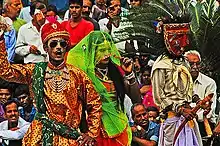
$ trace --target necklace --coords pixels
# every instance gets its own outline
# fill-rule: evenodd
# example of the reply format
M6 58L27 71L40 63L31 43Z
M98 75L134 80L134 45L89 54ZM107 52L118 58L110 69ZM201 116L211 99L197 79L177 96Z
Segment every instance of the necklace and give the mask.
M109 79L107 75L108 73L108 68L107 67L104 69L103 69L96 67L97 71L102 75L102 80L104 81L108 81ZM106 73L103 73L104 72Z

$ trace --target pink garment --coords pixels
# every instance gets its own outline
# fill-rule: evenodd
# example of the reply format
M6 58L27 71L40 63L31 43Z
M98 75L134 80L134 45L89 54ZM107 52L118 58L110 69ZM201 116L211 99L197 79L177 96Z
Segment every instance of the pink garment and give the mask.
M152 87L151 85L148 91L147 91L143 98L142 104L143 103L146 107L146 108L150 106L153 106L158 108L159 110L159 108L154 102L152 92Z

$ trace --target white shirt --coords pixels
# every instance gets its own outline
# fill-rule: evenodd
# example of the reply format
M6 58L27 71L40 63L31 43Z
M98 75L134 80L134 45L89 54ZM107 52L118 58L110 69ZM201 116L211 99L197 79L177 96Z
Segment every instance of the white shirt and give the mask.
M37 28L31 23L33 22L28 22L30 23L25 24L19 28L18 35L16 45L16 49L15 51L18 55L23 56L24 56L24 63L30 63L45 62L47 61L46 57L47 55L43 48L43 44L41 40L40 32L38 32ZM31 54L29 50L29 49L31 45L32 45L36 46L41 53L41 55Z
M27 23L31 21L32 20L32 16L30 14L30 6L29 6L22 8L20 12L19 17L20 18L26 21Z
M128 34L123 32L124 33L119 32L121 33L115 33L119 31L120 31L124 28L127 27L131 27L131 23L127 22L121 22L120 21L118 29L117 27L115 27L112 23L112 28L111 35L114 41L116 46L120 52L125 52L125 45L126 41L119 41L125 39L129 38L128 37ZM100 30L109 33L110 31L107 27L107 22L108 24L109 20L108 18L102 18L104 19L100 19L98 23L99 23L100 27ZM122 11L124 11L124 13L128 13L127 10L127 9L122 8ZM127 18L125 18L125 17L121 17L122 20Z
M216 95L217 86L214 80L211 78L201 73L200 72L197 78L194 82L193 87L193 93L198 95L202 101L205 97L212 93L214 93L212 99L213 102L211 106L211 110L210 113L205 117L210 118L210 122L215 123L216 123L217 117L217 115L215 113L216 106L216 102L217 94ZM200 109L197 113L198 117L198 121L203 121L204 117L203 116L203 110Z
M9 143L10 142L5 140L18 140L23 138L28 129L30 125L30 123L25 121L25 120L20 117L19 117L18 121L18 125L17 127L21 128L19 129L14 131L8 130L8 120L4 121L0 123L0 140L1 142L3 138L5 142Z

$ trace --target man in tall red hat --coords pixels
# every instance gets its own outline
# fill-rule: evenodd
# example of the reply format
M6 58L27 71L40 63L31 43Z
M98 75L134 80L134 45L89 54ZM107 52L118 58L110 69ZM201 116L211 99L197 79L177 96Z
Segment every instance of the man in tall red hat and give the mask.
M69 49L69 33L56 21L43 25L41 36L45 51L49 54L49 62L41 62L36 64L16 65L11 65L7 60L7 56L4 39L1 35L0 44L0 77L6 80L29 85L32 97L33 97L37 108L36 116L23 140L23 145L32 146L41 145L46 146L50 145L57 146L94 145L95 141L94 138L98 136L99 132L101 112L101 103L99 95L96 92L91 82L84 72L70 65L65 63L64 58L65 54ZM87 122L88 130L83 134L78 131L81 119L82 108L82 104L86 104L88 108L87 111ZM6 24L0 23L1 30L6 30Z
M152 79L153 95L155 102L161 109L165 117L164 123L162 123L160 131L159 141L158 145L163 146L171 146L175 144L175 146L181 146L189 145L200 146L202 145L201 136L199 132L198 125L194 117L195 117L189 104L192 102L192 87L193 83L189 70L188 72L189 67L183 56L185 49L189 44L189 39L188 35L190 32L190 27L189 23L176 23L162 24L162 20L160 23L163 31L164 41L167 49L165 53L158 57L153 66L152 71ZM174 135L184 118L190 121L185 125L183 129L178 135L176 143L174 143Z

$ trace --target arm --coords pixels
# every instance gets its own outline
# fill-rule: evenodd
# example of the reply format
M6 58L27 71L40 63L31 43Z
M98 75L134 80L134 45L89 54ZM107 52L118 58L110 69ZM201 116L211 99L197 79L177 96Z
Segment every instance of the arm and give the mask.
M30 54L30 46L26 43L25 38L23 33L25 32L25 29L24 31L21 27L18 32L17 40L16 45L15 51L16 53L17 54L21 56L28 56L26 55Z
M138 143L139 145L140 146L156 146L157 143L155 141L151 140L142 139L134 136L133 139L133 141Z
M30 125L30 123L25 124L23 127L22 127L19 129L14 131L8 130L4 130L0 131L0 135L1 139L14 140L18 140L23 138L28 129Z
M10 64L7 59L7 55L5 47L5 43L4 40L0 40L0 77L10 82L15 82L19 83L26 84L31 82L31 75L34 68L34 65L32 64L23 65L19 64Z
M152 91L154 99L156 104L163 109L164 109L169 106L173 104L172 101L167 98L166 97L163 90L165 86L165 70L161 69L158 69L154 70L154 71L152 75Z

